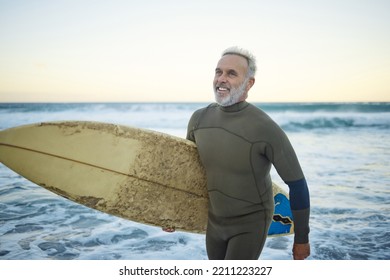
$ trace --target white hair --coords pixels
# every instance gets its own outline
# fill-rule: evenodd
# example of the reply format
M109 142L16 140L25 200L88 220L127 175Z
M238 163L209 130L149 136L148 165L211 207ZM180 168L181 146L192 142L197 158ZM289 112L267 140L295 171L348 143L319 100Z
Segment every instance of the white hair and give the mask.
M256 73L257 68L256 63L256 59L254 55L252 53L245 49L235 46L234 47L230 47L223 51L222 53L222 57L229 54L238 55L243 57L247 60L248 64L248 71L247 76L250 77L254 77Z

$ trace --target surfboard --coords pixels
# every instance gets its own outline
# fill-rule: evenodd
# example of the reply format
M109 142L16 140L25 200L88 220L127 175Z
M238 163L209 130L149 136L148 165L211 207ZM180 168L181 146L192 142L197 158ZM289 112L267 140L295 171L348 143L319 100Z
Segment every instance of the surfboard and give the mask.
M63 122L49 122L20 126L0 131L0 161L5 165L27 179L61 196L94 209L137 222L156 226L197 233L204 233L207 225L208 200L205 171L200 161L195 144L188 140L155 131L100 122L65 121ZM288 195L274 183L275 213L269 232L270 237L293 233L293 224Z

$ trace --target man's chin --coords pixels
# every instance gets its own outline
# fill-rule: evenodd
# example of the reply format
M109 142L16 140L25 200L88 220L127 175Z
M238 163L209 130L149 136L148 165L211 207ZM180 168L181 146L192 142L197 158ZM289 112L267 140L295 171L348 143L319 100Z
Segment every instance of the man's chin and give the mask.
M216 93L215 96L215 100L220 106L225 107L232 105L232 100L231 96L223 97L223 98L218 95L218 93Z
M230 102L222 102L216 101L220 106L224 107L228 107L235 104L237 102L228 101Z
M246 94L243 90L239 90L236 89L232 90L231 90L229 94L224 96L220 96L222 95L217 91L214 91L215 95L215 99L218 104L223 107L227 107L235 104L243 100L245 100L247 95Z

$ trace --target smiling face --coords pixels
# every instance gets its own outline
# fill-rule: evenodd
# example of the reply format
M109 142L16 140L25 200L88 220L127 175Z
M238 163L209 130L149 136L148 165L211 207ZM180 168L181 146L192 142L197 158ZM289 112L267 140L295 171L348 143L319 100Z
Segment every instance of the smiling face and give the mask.
M216 102L222 106L229 106L239 102L243 101L247 98L247 94L249 90L253 85L255 81L253 77L248 77L248 64L247 59L239 55L227 54L222 57L219 61L216 68L215 73L213 84Z

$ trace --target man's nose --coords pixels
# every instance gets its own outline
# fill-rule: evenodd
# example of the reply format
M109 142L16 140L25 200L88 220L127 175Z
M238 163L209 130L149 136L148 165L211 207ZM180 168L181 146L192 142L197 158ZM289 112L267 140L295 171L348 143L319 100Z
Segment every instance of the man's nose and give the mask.
M227 78L225 74L220 74L222 75L218 76L217 82L220 83L226 83L227 82Z

